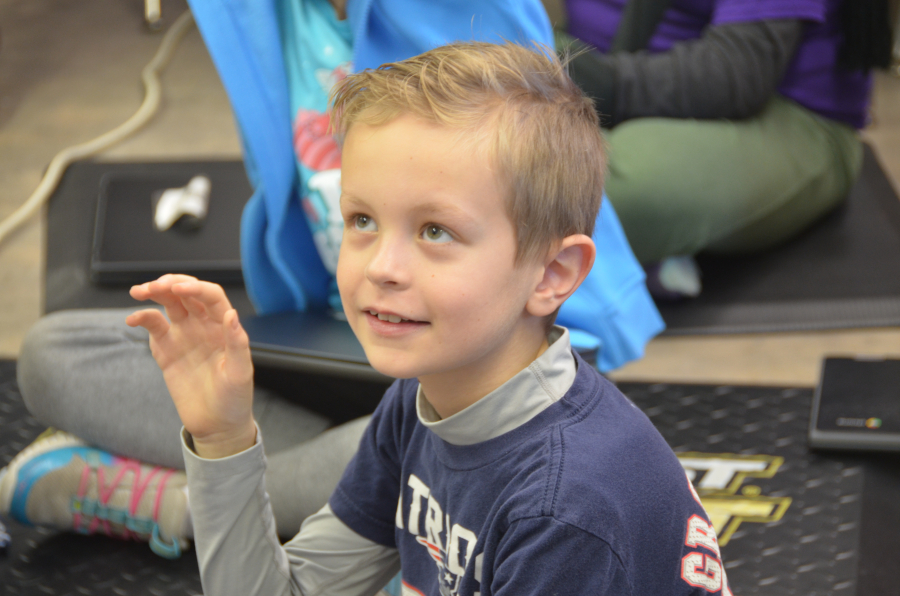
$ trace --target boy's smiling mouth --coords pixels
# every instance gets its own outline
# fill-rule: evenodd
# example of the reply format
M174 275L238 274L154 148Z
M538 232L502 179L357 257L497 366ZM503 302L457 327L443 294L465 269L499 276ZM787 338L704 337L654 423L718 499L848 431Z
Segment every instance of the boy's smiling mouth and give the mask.
M397 315L379 313L378 311L368 310L368 314L375 316L382 321L387 321L393 323L408 322L412 322L408 319L405 319Z
M368 309L363 311L372 317L376 317L378 320L393 323L425 323L423 322L404 318L399 315L391 313L383 313L372 309Z
M375 335L387 338L404 336L410 333L427 327L429 323L425 321L420 321L409 319L395 313L367 308L362 311L368 323L368 327Z

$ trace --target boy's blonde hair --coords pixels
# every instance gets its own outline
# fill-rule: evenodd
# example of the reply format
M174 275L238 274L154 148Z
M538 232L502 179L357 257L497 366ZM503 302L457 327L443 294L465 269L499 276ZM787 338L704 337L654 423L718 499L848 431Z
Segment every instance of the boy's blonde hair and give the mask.
M510 189L506 209L517 233L517 262L544 258L555 241L576 233L591 235L600 204L605 166L605 147L592 101L570 80L565 67L551 50L538 45L533 49L510 43L456 42L403 61L354 74L340 82L332 92L332 126L341 139L355 122L378 126L407 113L428 121L460 129L462 138L471 139L488 149L488 157Z

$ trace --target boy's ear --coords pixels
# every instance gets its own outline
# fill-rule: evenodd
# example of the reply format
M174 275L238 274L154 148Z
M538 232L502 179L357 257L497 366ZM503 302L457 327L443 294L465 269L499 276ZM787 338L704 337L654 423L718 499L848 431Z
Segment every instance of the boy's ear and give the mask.
M596 249L592 239L582 233L565 237L561 242L554 245L545 261L543 277L536 287L526 306L528 313L537 317L543 317L553 314L572 293L579 287L590 271L595 259Z

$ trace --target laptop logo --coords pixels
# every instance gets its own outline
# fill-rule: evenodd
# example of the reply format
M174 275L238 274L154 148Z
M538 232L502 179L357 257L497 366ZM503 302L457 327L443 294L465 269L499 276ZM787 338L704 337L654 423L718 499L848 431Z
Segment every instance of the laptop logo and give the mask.
M835 424L840 427L862 428L875 429L881 428L882 420L876 417L864 418L839 417L836 420Z

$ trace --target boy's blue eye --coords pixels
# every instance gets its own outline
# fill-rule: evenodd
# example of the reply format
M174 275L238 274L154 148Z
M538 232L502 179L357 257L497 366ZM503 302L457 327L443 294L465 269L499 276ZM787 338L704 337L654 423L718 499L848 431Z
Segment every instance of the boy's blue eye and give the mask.
M426 241L434 243L446 243L451 241L452 239L451 235L438 225L428 225L424 230L422 236Z
M373 232L377 230L377 226L372 218L368 216L364 215L358 215L354 217L353 224L356 230L367 232Z

